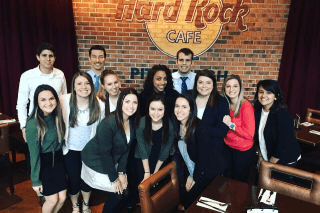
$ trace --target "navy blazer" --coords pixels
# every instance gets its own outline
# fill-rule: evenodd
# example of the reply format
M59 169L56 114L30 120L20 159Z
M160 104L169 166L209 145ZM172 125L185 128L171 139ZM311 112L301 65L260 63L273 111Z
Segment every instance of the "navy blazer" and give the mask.
M90 168L95 171L103 174L107 174L111 182L114 182L118 177L118 172L126 172L127 160L132 143L133 139L136 137L135 132L135 128L132 121L130 121L130 140L128 144L125 133L122 127L120 130L116 125L114 112L112 113L102 120L98 126L95 137L90 140L82 151L81 155L83 163ZM114 167L117 163L118 165L117 169Z
M225 124L223 122L223 118L225 115L229 115L229 105L227 101L224 97L220 96L219 97L219 104L213 108L211 108L208 104L205 108L205 110L202 119L206 124L207 129L212 141L220 152L222 152L223 148L224 138L227 134L229 130L229 127Z
M223 154L217 148L214 143L211 142L208 132L207 127L203 121L199 120L196 126L195 133L195 137L193 141L187 144L187 151L190 158L195 164L193 178L195 182L201 181L201 177L210 178L214 177L223 173L226 167L226 163Z
M270 111L267 120L265 128L263 133L266 145L268 160L272 156L279 159L278 164L285 164L293 162L297 160L301 153L300 146L294 134L294 123L289 111L282 108L278 108L280 109L274 111ZM256 145L260 148L259 139L259 135L258 135L262 109L255 111L255 133L254 140Z

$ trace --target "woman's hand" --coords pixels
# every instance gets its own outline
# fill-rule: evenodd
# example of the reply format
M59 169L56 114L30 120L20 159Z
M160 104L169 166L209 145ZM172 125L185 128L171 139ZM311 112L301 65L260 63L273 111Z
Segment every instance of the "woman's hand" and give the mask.
M225 123L228 127L232 124L231 119L231 117L229 115L225 115L223 118L223 123Z
M149 173L145 173L144 176L143 181L142 179L141 183L150 177L152 175Z
M43 192L43 186L41 185L39 186L34 186L32 187L34 191L38 194Z
M269 161L272 163L276 163L275 164L279 161L279 158L276 158L272 156Z
M118 179L114 184L115 193L122 194L123 193L123 189L121 183L122 182Z
M192 177L189 175L187 179L186 185L185 188L186 186L186 191L189 192L195 183Z
M126 189L128 184L127 180L127 176L124 174L119 174L118 177L121 183L122 189L125 190Z

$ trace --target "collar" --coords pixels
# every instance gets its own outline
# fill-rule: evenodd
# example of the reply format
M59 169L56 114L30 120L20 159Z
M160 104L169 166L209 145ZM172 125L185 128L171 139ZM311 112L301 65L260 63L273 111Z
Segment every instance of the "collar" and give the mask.
M100 72L100 75L97 75L92 69L87 72L95 77L98 76L102 75L101 74Z
M40 66L39 64L36 68L36 70L35 74L39 76L46 76L52 78L54 77L54 67L51 73L47 74L46 74L42 72L41 73Z
M180 71L177 71L177 76L178 78L183 77L187 77L187 79L190 79L190 77L192 73L191 70L187 76L180 76L182 75L178 72Z

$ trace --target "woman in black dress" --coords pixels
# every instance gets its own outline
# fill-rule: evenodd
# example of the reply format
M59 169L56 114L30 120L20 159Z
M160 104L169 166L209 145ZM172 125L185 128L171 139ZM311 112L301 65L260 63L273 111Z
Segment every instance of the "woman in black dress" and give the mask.
M55 213L59 211L64 203L66 196L67 183L65 170L63 160L62 147L64 143L65 125L62 118L62 114L58 96L55 90L50 85L39 85L35 91L34 98L34 105L33 110L27 122L26 131L26 136L30 153L31 165L31 178L34 191L41 193L45 196L45 201L42 207L42 213Z
M149 178L153 174L157 172L166 165L170 150L173 143L174 137L174 131L173 126L170 120L169 120L167 112L165 108L165 95L156 93L150 99L149 103L147 104L148 110L145 116L141 118L139 126L136 132L138 144L135 150L135 154L134 165L135 163L134 184L133 189L131 195L131 200L129 204L128 211L130 212L134 205L138 199L138 185L143 181Z

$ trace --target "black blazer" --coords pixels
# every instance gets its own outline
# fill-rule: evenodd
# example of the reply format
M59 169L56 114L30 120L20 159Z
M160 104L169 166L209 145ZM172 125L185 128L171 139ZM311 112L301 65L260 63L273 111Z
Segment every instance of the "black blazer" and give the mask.
M282 108L278 108L280 109L274 111L270 111L263 134L265 139L266 146L268 159L272 156L279 159L278 164L285 164L296 161L301 154L301 150L298 142L294 134L294 123L289 111ZM255 143L260 149L259 138L258 134L262 109L255 111L255 134L254 139Z
M125 133L122 127L120 130L116 125L114 112L112 113L102 120L98 126L95 137L90 140L82 151L81 155L83 163L93 170L100 173L108 175L111 182L114 182L118 177L118 172L126 172L127 160L132 143L133 139L136 137L135 132L135 128L132 121L130 121L130 140L128 144ZM116 171L115 164L119 163Z
M187 144L187 151L191 160L195 163L195 167L194 171L193 178L195 182L201 181L203 177L207 178L211 178L215 176L220 175L224 172L226 165L225 160L221 152L217 150L215 144L210 141L210 137L208 137L208 131L204 122L200 120L199 121L196 126L195 133L195 137L193 141Z
M211 138L211 142L213 142L218 150L222 153L223 148L224 138L227 134L229 130L229 127L225 124L223 122L223 118L225 115L229 115L229 105L227 101L224 97L220 96L219 97L219 104L213 108L211 108L208 104L205 108L205 110L202 119L206 124L207 129L209 134Z

